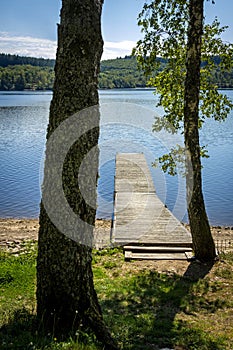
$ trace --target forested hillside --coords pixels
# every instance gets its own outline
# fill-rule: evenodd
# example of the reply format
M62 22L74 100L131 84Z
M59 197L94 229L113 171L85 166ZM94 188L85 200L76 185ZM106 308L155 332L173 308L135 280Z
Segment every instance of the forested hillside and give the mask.
M0 91L10 91L17 90L15 91L32 90L52 90L53 86L54 78L54 69L49 67L41 67L29 65L14 65L8 66L4 68L0 67Z
M142 72L137 69L137 63L135 58L128 56L124 57L126 58L121 58L109 60L101 61L101 69L99 77L99 87L108 89L115 88L125 88L146 87L146 79Z
M23 57L15 55L4 54L0 54L0 91L11 91L16 90L20 91L27 90L52 90L54 78L54 70L55 60L39 58ZM146 79L142 72L137 69L137 63L135 57L127 56L124 58L120 58L109 60L101 61L101 69L99 77L99 87L104 89L121 88L125 88L146 87ZM217 68L213 73L212 80L221 88L233 88L233 71L229 73L221 74ZM163 59L161 67L163 67L166 63ZM219 63L217 56L214 62Z
M55 60L39 58L27 57L15 55L5 54L0 54L0 91L11 91L15 90L19 91L28 90L52 90L53 86L54 78L54 70Z
M48 90L52 89L53 85L54 74L53 70L55 62L54 60L48 60L17 56L15 55L8 55L0 54L0 90L6 91L13 90L23 90L27 89L36 90ZM135 58L128 57L111 60L101 61L101 71L99 77L99 87L107 89L116 88L123 88L146 87L146 80L142 72L137 70L137 63Z

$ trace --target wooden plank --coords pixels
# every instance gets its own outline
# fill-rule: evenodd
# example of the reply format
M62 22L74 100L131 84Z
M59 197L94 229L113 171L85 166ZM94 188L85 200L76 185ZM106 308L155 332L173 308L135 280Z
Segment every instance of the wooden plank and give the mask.
M192 248L182 247L166 247L162 246L158 247L154 246L124 246L124 251L135 251L133 252L139 251L143 252L147 251L154 252L192 252Z
M123 154L117 154L116 159L116 164L117 164L116 168L115 179L115 192L123 192L130 193L134 192L155 193L155 190L152 178L149 169L145 164L145 158L143 153L139 154L135 153L127 153Z
M111 235L111 240L113 245L122 245L135 243L140 244L155 244L175 246L182 246L191 247L192 243L191 234L186 229L163 204L156 194L152 178L147 163L143 154L117 154L116 159L115 191L114 208L114 214Z
M135 259L146 260L187 260L187 259L184 253L173 253L169 254L165 253L155 253L151 254L143 253L139 253L125 252L125 260L131 260Z

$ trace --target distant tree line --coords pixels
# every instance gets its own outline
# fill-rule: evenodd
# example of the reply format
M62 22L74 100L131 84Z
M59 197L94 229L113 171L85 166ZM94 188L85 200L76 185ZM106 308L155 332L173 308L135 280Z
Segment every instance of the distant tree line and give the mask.
M28 65L42 67L50 67L54 68L55 64L55 60L53 59L49 59L30 57L22 56L7 54L0 53L0 67L5 67L19 65Z
M19 91L28 90L53 90L55 60L39 58L23 57L16 55L4 54L0 54L0 91L11 91L15 90ZM125 56L125 58L120 58L102 61L99 76L99 88L105 89L122 88L142 88L147 86L147 78L137 67L137 63L135 58L131 56ZM213 69L212 80L219 88L233 88L233 71L229 73L221 73L218 68L219 60L217 56L214 60L217 68ZM166 65L166 61L162 60L161 69Z

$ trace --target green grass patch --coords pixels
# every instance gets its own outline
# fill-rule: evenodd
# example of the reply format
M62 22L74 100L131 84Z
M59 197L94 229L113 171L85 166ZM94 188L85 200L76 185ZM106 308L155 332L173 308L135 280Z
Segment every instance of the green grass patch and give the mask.
M166 347L187 350L231 350L233 346L232 316L233 308L233 283L232 279L233 259L231 254L224 256L224 260L216 263L209 274L204 278L192 279L174 274L162 274L152 268L144 268L143 262L124 262L122 249L107 249L93 252L93 267L95 287L98 294L106 323L122 349L129 350L154 350ZM1 328L0 335L0 348L4 350L13 349L66 349L95 350L103 348L96 341L94 336L85 330L77 332L75 339L69 339L65 342L58 342L51 334L41 337L36 330L35 306L36 302L35 296L36 260L37 245L32 243L24 246L23 253L16 255L10 253L0 252L0 300L1 304L0 317Z
M20 307L24 306L30 309L34 307L35 301L35 283L36 263L37 245L29 242L28 245L24 248L23 252L16 256L15 255L3 252L0 252L0 297L1 309L7 313L13 309L17 309L18 305ZM3 316L0 316L0 322L2 321L1 318Z

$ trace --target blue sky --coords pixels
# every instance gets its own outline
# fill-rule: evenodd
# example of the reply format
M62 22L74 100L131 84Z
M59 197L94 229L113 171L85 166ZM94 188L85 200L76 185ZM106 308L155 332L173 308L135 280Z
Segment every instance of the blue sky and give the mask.
M61 5L61 0L0 0L0 52L9 53L13 53L30 56L55 58L56 48L56 37L57 27L56 25L59 21L59 16ZM140 30L137 25L137 16L146 0L105 0L103 10L102 21L103 35L105 43L103 58L113 58L130 54L132 48L140 36ZM229 27L223 38L225 40L233 42L233 0L215 0L216 4L213 6L211 0L206 3L206 16L209 21L217 15L220 20L222 25L228 25Z

